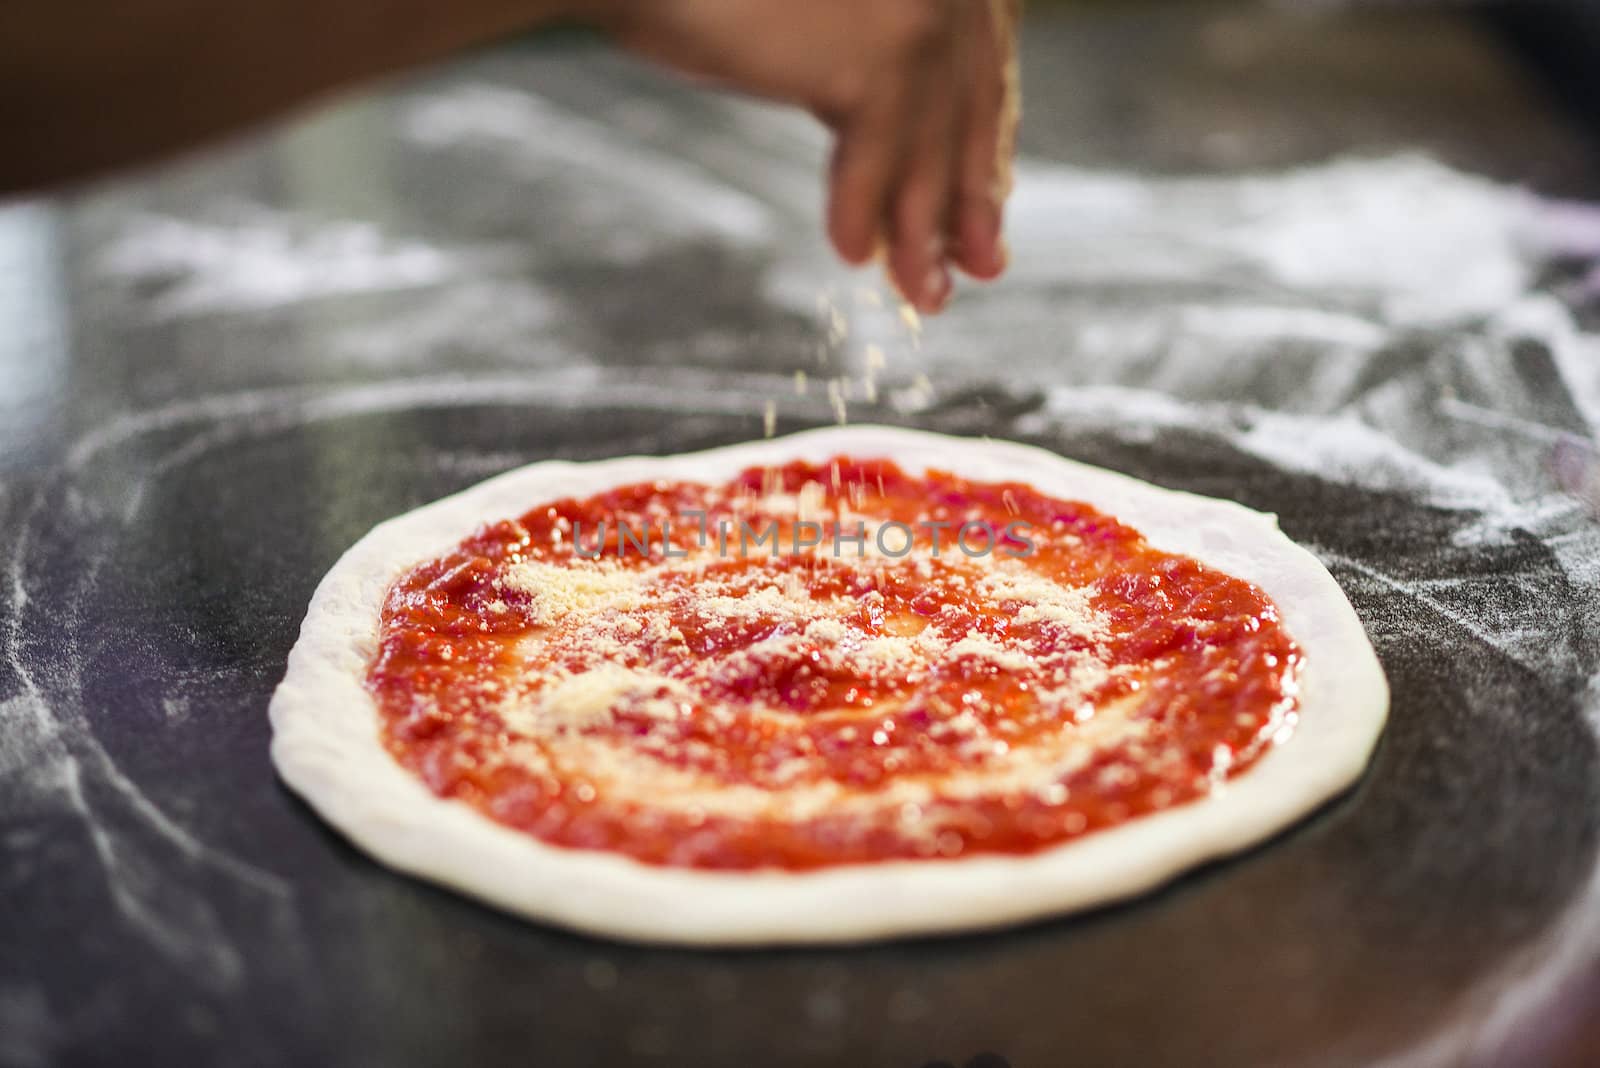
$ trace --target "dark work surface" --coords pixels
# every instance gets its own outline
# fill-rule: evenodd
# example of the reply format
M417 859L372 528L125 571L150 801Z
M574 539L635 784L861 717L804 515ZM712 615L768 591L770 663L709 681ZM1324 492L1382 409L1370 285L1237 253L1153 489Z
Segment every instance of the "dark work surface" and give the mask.
M1468 174L1574 198L1597 189L1592 157L1488 38L1450 15L1332 19L1140 12L1037 20L1028 35L1028 123L1008 282L968 294L918 338L830 261L815 232L821 136L799 117L688 92L595 51L505 50L408 82L187 164L60 199L0 208L0 642L0 1064L856 1064L1128 1065L1581 1063L1600 936L1600 695L1600 477L1584 465L1600 408L1600 348L1576 327L1593 319L1594 215L1549 207ZM1000 933L849 949L715 954L620 946L523 923L376 866L328 831L272 775L265 709L315 582L372 524L521 462L690 449L759 436L764 402L776 398L784 430L830 419L820 388L796 396L791 375L859 374L867 341L890 355L883 403L851 402L850 418L1028 440L1091 463L1268 510L1330 566L1367 626L1394 687L1393 716L1370 773L1350 793L1264 846L1119 907ZM820 294L845 315L848 336L830 345Z

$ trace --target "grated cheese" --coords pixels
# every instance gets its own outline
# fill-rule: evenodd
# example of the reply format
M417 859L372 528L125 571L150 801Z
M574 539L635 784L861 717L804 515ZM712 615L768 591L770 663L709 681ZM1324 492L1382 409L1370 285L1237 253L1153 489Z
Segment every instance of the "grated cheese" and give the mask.
M849 563L864 575L942 583L975 601L1005 607L1018 627L1000 636L971 631L953 608L937 618L880 616L868 627L862 612L885 603L882 595L818 597L800 570L753 552L754 565L733 573L720 570L715 534L684 558L661 562L574 559L559 565L527 560L504 569L499 589L531 599L526 611L540 629L519 647L531 669L526 677L508 679L508 694L495 709L512 738L505 757L569 780L579 778L598 795L662 809L730 816L800 819L825 812L903 809L934 851L941 825L920 815L927 805L1007 791L1044 792L1108 747L1137 742L1147 729L1135 700L1091 702L1117 674L1093 650L1110 634L1109 620L1093 606L1092 592L1044 578L1019 560L930 557L924 545L899 558L878 551L875 536L884 521L841 504L831 505L823 484L808 481L797 493L729 500L735 515L866 524L866 555ZM869 708L846 706L805 713L836 725L840 744L886 744L899 737L893 718L914 698L932 717L927 736L963 756L964 768L936 775L890 774L880 786L867 790L820 775L815 751L763 756L760 769L740 768L737 784L722 778L727 754L685 731L707 716L720 729L759 729L763 720L785 721L798 713L758 701L734 707L704 696L714 684L767 677L806 679L810 671L896 686ZM963 659L1032 680L1037 714L1060 726L1021 742L1016 724L966 705L917 697L918 685L941 666ZM732 634L757 622L751 642L715 658L674 658L670 675L650 668L652 649L679 648L688 640L673 618L690 618L698 632ZM619 715L641 718L649 729L610 731Z
M536 622L549 623L573 613L588 613L626 603L639 584L639 575L603 561L588 562L574 561L570 566L560 566L531 561L524 561L512 565L503 572L501 586L532 596Z

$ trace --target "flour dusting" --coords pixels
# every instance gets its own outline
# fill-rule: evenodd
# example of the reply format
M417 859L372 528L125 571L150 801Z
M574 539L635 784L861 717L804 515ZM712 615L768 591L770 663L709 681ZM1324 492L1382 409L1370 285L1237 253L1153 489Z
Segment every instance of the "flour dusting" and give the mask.
M1211 275L1316 296L1333 304L1367 309L1394 324L1439 322L1499 308L1528 285L1531 265L1513 241L1531 227L1537 213L1533 198L1456 172L1422 157L1343 161L1284 173L1208 178L1156 179L1023 162L1010 211L1015 276L1030 279L1091 281L1109 276L1155 282L1201 282Z
M482 267L484 259L493 259L496 252L452 253L423 243L391 238L368 222L317 220L274 212L252 205L222 204L205 220L153 215L135 216L96 256L96 271L109 282L152 288L156 294L146 302L146 313L157 320L196 314L260 311L307 300L387 290L425 287Z

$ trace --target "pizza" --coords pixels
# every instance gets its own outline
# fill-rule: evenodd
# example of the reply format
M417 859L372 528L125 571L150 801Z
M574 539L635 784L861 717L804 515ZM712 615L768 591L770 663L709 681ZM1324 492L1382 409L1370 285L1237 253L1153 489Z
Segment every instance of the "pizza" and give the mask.
M379 526L342 557L318 588L272 705L273 758L284 780L347 837L384 862L539 920L627 940L712 944L844 941L1001 925L1123 898L1274 833L1348 786L1363 771L1387 714L1387 684L1357 617L1329 573L1264 514L1089 467L1030 446L877 427L847 427L678 456L531 464Z

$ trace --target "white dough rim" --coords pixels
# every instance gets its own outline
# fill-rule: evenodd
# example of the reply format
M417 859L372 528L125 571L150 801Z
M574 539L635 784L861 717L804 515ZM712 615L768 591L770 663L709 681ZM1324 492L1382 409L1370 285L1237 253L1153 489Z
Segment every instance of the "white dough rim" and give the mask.
M1350 604L1322 563L1279 531L1274 517L1228 502L1162 488L1025 445L874 426L823 429L696 453L578 463L548 460L517 469L379 525L344 554L318 586L270 708L273 760L284 781L353 842L391 867L441 883L512 912L598 935L645 942L720 945L841 942L991 927L1108 903L1152 888L1204 861L1245 849L1284 828L1352 784L1365 767L1388 714L1388 688L1378 660ZM914 475L933 467L982 481L1022 481L1051 496L1085 502L1140 530L1157 549L1184 554L1259 586L1278 604L1287 628L1305 651L1299 724L1294 733L1218 794L1027 856L890 862L835 867L816 872L712 872L651 866L620 855L551 846L495 822L462 802L441 799L391 757L380 743L376 705L362 685L386 591L408 569L453 547L485 521L517 516L542 501L656 479L724 482L752 465L825 460L841 453L892 460Z

